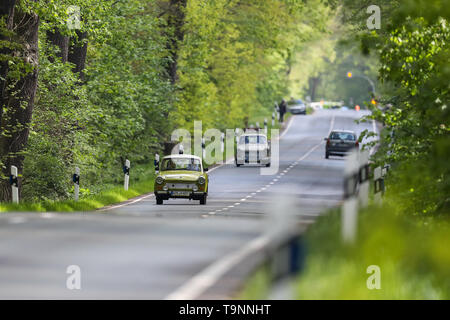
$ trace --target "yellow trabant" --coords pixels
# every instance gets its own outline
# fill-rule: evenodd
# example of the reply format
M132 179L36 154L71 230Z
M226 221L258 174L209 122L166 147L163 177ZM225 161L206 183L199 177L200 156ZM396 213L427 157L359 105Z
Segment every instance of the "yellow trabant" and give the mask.
M195 200L199 200L201 205L205 205L208 194L208 176L207 174L208 168L203 168L202 160L198 156L181 154L179 155L170 155L163 158L160 163L156 162L156 169L159 169L159 173L155 180L154 192L156 197L156 205L162 205L164 200L172 198L182 198Z

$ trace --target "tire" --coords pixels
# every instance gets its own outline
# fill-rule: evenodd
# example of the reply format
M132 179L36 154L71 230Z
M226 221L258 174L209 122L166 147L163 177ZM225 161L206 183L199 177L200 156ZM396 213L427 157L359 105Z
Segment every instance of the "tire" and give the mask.
M207 201L207 196L205 193L202 198L200 200L200 205L205 205Z
M159 197L157 197L156 200L156 204L159 205L163 205L163 199Z
M326 152L325 157L327 159L329 159L329 154L330 153Z
M236 161L235 163L236 167L240 167L241 165L242 164L238 164Z
M266 167L270 167L271 163L269 163L264 166Z

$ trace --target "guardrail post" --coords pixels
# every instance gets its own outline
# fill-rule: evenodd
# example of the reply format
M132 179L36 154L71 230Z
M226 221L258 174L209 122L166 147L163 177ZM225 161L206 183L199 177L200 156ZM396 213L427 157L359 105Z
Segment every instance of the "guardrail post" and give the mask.
M358 194L360 206L364 208L368 205L370 183L369 174L369 151L365 150L359 153L359 190Z
M358 152L352 152L348 157L345 167L344 175L344 202L342 207L341 224L342 229L341 230L343 241L347 243L351 243L354 242L356 235L358 207L358 199L357 199L359 179L359 173Z
M374 201L376 205L381 205L382 201L382 195L384 192L385 187L384 184L383 171L381 167L378 167L374 169Z
M130 161L127 159L123 168L124 176L124 190L127 191L128 191L129 187L129 183L130 165Z
M19 203L18 183L18 170L16 166L11 166L10 185L11 183L12 191L12 202L15 203Z
M79 200L79 190L80 175L80 171L79 167L76 167L75 169L75 173L73 174L74 192L74 200L77 201Z

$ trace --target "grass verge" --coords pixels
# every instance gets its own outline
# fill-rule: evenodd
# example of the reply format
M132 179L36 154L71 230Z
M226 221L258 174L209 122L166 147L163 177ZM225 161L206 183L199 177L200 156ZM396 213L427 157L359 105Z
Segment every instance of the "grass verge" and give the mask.
M69 200L57 201L48 200L34 203L28 203L24 202L19 204L5 203L0 203L0 212L6 212L10 211L19 212L28 212L32 211L39 212L44 212L48 211L57 212L63 212L86 211L98 209L110 205L122 202L137 196L154 191L153 190L154 184L154 174L149 174L142 177L137 181L134 181L132 175L130 179L130 186L128 191L124 190L123 186L111 187L100 192L98 194L85 196L78 201Z
M371 207L359 213L358 234L355 244L351 245L344 244L341 240L340 228L341 224L339 211L335 210L322 217L308 230L306 237L308 250L305 269L294 281L294 299L393 299L450 299L450 251L448 247L450 240L450 225L448 220L435 217L425 219L400 213L393 204L380 207ZM266 268L261 268L249 279L239 297L241 299L265 299L270 289L269 273ZM373 283L369 277L374 273L366 271L369 266L379 266L381 289L369 289L367 283Z

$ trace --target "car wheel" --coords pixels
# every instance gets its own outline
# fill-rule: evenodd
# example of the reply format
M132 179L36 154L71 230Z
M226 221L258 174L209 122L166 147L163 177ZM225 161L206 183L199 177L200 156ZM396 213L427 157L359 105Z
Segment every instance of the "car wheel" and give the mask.
M327 159L329 159L329 154L330 153L326 152L325 157Z
M200 205L205 205L207 200L207 195L206 194L204 195L203 196L200 200Z
M159 205L163 205L163 199L159 197L157 197L156 200L156 204Z
M271 163L269 163L264 166L269 167L270 167Z
M236 167L240 167L241 165L242 164L238 164L236 161L235 163Z

